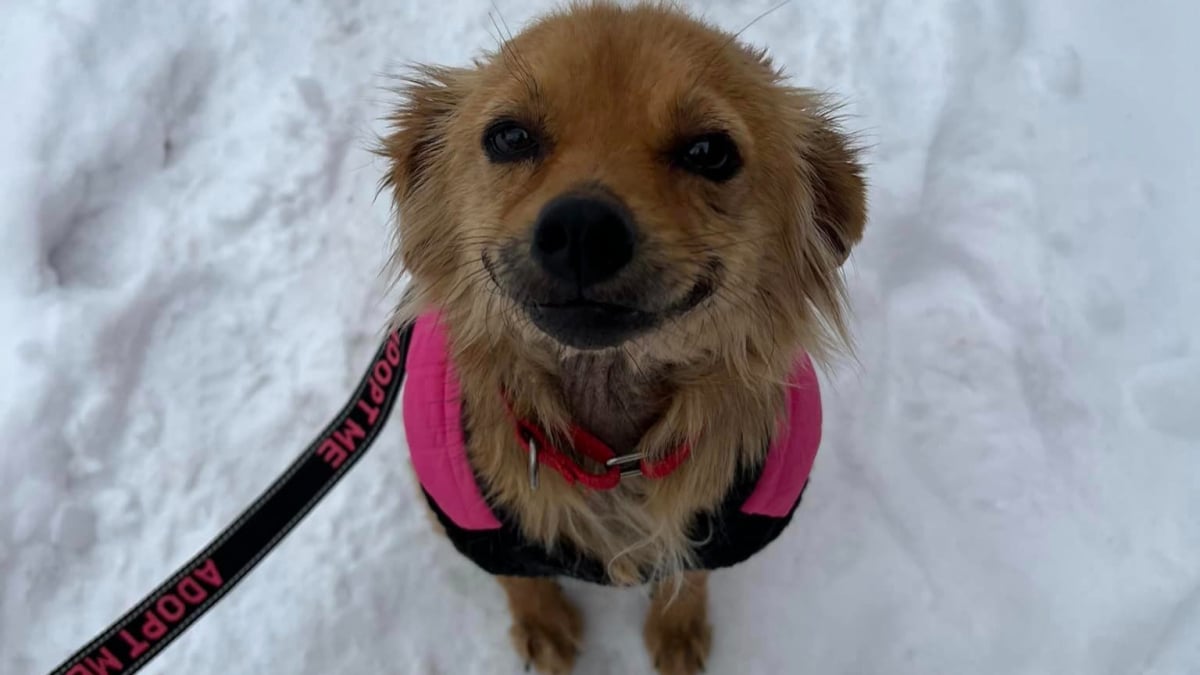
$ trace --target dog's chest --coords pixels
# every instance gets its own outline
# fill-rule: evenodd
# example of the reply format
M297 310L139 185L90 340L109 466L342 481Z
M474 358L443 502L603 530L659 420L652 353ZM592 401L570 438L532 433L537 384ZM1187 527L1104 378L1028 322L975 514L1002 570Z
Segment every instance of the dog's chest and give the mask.
M575 423L601 439L619 455L634 452L638 442L663 411L668 395L665 374L662 367L635 364L619 352L605 352L597 354L579 354L565 361L560 372L560 381L565 404Z

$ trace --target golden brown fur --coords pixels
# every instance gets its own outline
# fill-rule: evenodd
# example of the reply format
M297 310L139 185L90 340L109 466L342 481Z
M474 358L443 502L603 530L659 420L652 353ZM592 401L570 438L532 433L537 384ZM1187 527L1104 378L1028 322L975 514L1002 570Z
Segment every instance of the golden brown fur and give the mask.
M614 581L628 583L671 575L685 568L691 552L687 529L697 513L717 506L739 470L754 467L772 438L789 371L801 351L825 358L846 341L841 265L865 224L864 186L856 156L819 95L788 86L763 54L664 5L618 6L579 3L539 21L469 68L420 67L407 80L382 151L391 163L385 183L393 192L398 214L398 260L412 275L400 320L434 306L443 310L469 416L469 458L483 480L488 499L512 512L525 534L551 548L566 540L607 562ZM723 271L716 294L691 311L614 349L586 353L562 346L538 330L490 277L481 257L503 242L523 239L542 205L565 190L585 183L602 183L622 198L652 240L664 295L684 294L707 256L719 256ZM605 440L633 438L638 450L658 456L688 439L694 447L690 460L664 480L630 480L614 491L597 493L570 486L548 471L535 492L528 483L525 453L517 445L497 391L507 390L518 413L564 435L572 421L594 428ZM728 130L745 158L740 175L718 186L679 173L661 159L664 142L715 124ZM496 167L481 152L480 135L498 113L534 120L553 136L552 148L537 164ZM603 395L585 395L593 381Z
M582 637L583 623L578 611L566 598L556 581L543 578L498 577L498 581L505 592L513 622L510 635L519 656L528 664L536 666L538 671L544 673L567 673L573 668Z
M707 587L708 573L703 571L683 572L677 586L658 584L653 588L651 601L643 631L643 636L648 653L656 669L665 674L685 674L703 671L711 648L711 629L707 620Z

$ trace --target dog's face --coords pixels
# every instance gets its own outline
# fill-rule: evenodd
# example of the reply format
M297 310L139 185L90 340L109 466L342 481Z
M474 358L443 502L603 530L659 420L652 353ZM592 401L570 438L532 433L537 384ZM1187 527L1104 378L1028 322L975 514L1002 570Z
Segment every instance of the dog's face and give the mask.
M863 185L854 156L814 95L784 86L770 64L726 35L668 9L594 5L545 18L469 69L426 69L408 83L393 135L384 140L400 220L400 257L423 294L473 329L561 349L634 348L662 359L680 361L727 346L748 349L756 333L782 330L775 316L790 315L801 325L790 332L815 334L821 321L838 323L841 297L837 269L861 234L865 216Z

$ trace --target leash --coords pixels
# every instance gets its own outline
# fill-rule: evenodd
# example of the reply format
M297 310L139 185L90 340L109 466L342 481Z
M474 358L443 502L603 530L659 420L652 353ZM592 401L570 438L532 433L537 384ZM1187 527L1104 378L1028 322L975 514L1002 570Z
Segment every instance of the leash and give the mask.
M141 669L224 596L278 544L368 449L388 421L405 373L404 365L412 333L411 323L389 334L375 355L354 394L330 424L262 495L213 541L107 629L52 671L50 675L105 675L109 673L131 674Z

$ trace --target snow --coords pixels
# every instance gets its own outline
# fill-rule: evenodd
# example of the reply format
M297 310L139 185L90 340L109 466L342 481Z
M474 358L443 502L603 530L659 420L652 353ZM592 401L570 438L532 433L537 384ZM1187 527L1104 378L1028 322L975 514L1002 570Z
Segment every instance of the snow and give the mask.
M841 93L870 147L873 221L849 268L859 356L826 373L827 434L810 491L786 536L745 566L713 576L714 673L1200 674L1200 372L1199 157L1197 3L1000 0L790 2L744 32L747 41L768 46L800 83ZM0 674L42 673L94 635L223 528L284 467L342 403L372 352L394 292L379 273L388 250L388 202L374 197L381 164L366 151L389 102L384 75L406 60L458 63L493 43L490 0L449 3L379 0L274 3L8 0L0 37L0 485ZM245 582L146 669L154 673L519 673L506 639L507 615L499 589L433 533L415 496L398 423L372 452ZM580 673L647 672L639 633L646 594L568 584L589 620ZM735 31L775 3L710 0L694 9ZM499 10L514 29L551 3L500 0Z

